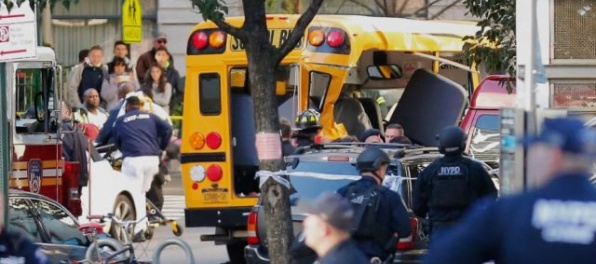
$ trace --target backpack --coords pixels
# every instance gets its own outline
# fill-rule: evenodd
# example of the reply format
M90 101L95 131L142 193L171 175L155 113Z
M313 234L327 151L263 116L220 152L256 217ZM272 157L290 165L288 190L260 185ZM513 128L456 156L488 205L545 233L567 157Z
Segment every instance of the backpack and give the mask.
M345 198L352 204L354 211L354 216L351 229L352 237L357 240L362 239L371 239L377 242L383 249L393 237L393 233L389 227L388 221L389 215L383 219L379 219L378 214L380 209L383 192L386 191L385 187L376 184L365 189L362 189L352 182L348 187Z

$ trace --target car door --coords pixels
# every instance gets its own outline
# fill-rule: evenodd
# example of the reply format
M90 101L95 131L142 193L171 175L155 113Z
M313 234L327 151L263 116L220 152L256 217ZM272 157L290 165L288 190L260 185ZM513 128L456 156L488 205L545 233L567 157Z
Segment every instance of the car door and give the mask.
M88 244L88 240L78 229L78 223L72 215L63 207L49 200L32 198L31 203L32 207L37 215L43 231L44 239L40 244L44 250L51 251L55 261L51 261L51 263L58 263L63 261L82 260L85 256L86 247Z

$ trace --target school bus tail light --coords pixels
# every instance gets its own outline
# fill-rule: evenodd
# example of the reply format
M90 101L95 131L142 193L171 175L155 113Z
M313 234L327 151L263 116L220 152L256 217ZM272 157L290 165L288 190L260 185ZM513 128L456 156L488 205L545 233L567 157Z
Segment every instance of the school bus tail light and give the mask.
M217 49L221 48L225 43L226 41L226 34L221 31L215 31L211 33L209 37L209 45L214 48Z
M193 34L193 44L196 49L201 50L205 49L209 43L209 38L207 34L203 31L199 31Z
M208 134L206 138L206 143L208 147L212 149L216 149L220 147L221 146L222 140L221 135L216 132L212 132Z
M308 40L311 45L316 47L320 46L324 43L325 39L325 35L323 31L319 30L313 30L315 31L311 31L308 36Z
M329 32L326 39L329 46L335 48L341 46L344 42L344 35L342 32L336 31L333 31Z
M221 179L223 175L223 171L221 167L219 165L213 164L208 167L206 173L208 179L212 182L217 182Z
M220 54L224 52L226 48L227 34L219 29L215 28L216 29L202 29L194 31L190 36L187 45L187 55L214 54Z
M196 150L199 150L203 148L205 144L205 138L202 133L196 132L192 134L189 140L190 145Z

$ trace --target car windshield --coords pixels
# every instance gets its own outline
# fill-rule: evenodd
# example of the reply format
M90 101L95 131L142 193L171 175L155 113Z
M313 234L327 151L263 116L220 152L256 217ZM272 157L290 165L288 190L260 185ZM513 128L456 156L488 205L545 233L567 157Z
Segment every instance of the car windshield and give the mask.
M351 179L341 176L353 176L358 177L359 173L353 164L345 162L300 162L297 167L293 169L289 168L287 171L294 175L290 177L292 185L296 190L297 192L291 195L290 199L295 202L298 198L303 199L310 200L314 199L323 192L333 192L353 181L355 179ZM323 175L310 175L306 173L321 174L327 174L326 177L320 177ZM338 175L338 177L333 177L333 175ZM300 173L305 173L304 175L300 175Z

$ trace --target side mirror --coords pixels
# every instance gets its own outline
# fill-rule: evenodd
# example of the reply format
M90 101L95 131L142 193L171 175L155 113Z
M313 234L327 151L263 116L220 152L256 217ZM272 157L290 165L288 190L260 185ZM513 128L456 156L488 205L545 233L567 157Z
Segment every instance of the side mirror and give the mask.
M402 68L398 65L374 65L367 67L367 69L368 77L373 80L385 80L398 79L402 77L403 76L403 72Z

